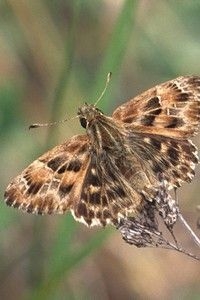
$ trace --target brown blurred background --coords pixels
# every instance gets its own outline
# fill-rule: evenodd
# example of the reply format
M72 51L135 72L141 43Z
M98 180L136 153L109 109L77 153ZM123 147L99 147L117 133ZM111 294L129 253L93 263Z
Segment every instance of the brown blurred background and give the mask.
M121 0L87 1L47 0L2 0L0 4L0 131L1 141L0 154L1 160L0 183L2 201L4 190L9 181L38 156L49 148L82 131L79 122L75 119L53 128L28 131L28 125L37 122L46 122L75 116L78 107L84 102L94 103L103 88L106 76L109 71L113 71L113 77L105 96L98 105L107 115L121 103L155 84L183 75L195 74L200 76L200 1L192 1ZM159 249L138 249L125 243L116 229L89 229L75 222L70 215L58 216L32 216L8 207L2 202L0 208L0 299L174 299L200 299L200 263L176 252ZM200 213L195 210L200 201L200 171L198 166L195 178L191 184L185 184L178 192L182 213L197 234L196 221ZM197 254L200 252L183 227L179 224L176 229L176 235L186 248ZM193 140L200 147L199 135Z

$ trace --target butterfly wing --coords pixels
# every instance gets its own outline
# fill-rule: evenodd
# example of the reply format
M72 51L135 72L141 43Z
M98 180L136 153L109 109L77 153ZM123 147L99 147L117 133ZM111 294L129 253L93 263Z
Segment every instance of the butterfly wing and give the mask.
M165 180L167 180L170 189L174 187L178 187L181 186L182 182L190 182L195 174L194 170L195 166L198 162L198 156L197 149L191 141L187 140L177 140L170 138L148 134L131 134L127 137L132 153L132 155L137 156L139 160L141 160L143 165L146 170L149 170L149 174L152 174L156 178L159 173L162 173ZM159 181L157 181L158 187L159 185Z
M182 181L191 181L194 175L194 170L195 166L198 162L197 149L188 138L195 134L198 130L200 118L200 77L189 76L187 77L179 77L150 89L140 95L120 106L113 112L113 118L117 121L122 123L127 132L127 137L130 147L135 154L141 159L146 167L151 169L156 176L160 172L164 174L164 178L168 181L170 188L180 186Z
M115 163L112 162L112 158L105 153L104 157L98 155L93 151L89 150L89 144L87 135L79 135L73 137L68 141L52 149L37 159L10 183L5 192L5 200L8 205L30 213L43 214L61 214L70 209L76 220L83 223L88 226L99 225L104 225L117 222L119 215L126 216L129 211L133 212L141 201L142 196L140 196L130 188L128 182L124 183L119 177L120 172ZM130 196L132 193L132 200Z
M156 86L139 95L120 106L113 112L113 118L122 122L130 130L137 132L147 133L180 139L185 139L195 134L198 129L200 118L200 77L194 76L188 76L186 77L179 77L175 79Z
M135 172L131 168L135 167L135 165L131 166L132 161L128 163L127 157L123 156L115 160L111 153L104 152L100 155L94 152L91 155L90 164L85 175L80 196L80 201L76 203L73 209L73 214L75 218L89 226L98 225L117 224L120 217L125 217L131 214L135 214L141 206L142 200L144 200L143 195L139 192L141 192L140 186L134 187L130 184L132 175L134 174L134 182L136 182ZM130 174L130 177L128 173L128 169ZM143 181L142 188L144 185Z
M5 192L5 200L8 205L21 209L30 213L46 214L59 213L63 213L67 210L71 209L76 201L79 201L81 187L87 168L89 164L88 139L87 135L77 135L66 142L58 146L47 152L36 160L30 165L18 176L10 183Z

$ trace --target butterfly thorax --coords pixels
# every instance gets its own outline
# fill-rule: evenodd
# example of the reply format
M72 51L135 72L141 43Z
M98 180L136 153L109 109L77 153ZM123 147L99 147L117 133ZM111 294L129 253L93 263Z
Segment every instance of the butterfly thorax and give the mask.
M109 117L103 114L101 110L94 106L95 105L85 103L82 107L79 108L78 113L79 118L81 126L86 129L86 132L89 138L92 148L99 152L99 151L103 150L115 152L119 154L123 150L124 144L124 139L122 129L120 125L115 122Z

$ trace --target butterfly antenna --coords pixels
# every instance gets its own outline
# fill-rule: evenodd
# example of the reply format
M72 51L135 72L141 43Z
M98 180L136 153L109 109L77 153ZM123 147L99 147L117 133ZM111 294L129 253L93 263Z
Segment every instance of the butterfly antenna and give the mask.
M68 119L64 119L64 120L48 123L36 123L32 124L29 126L29 130L32 129L42 127L49 127L62 123L66 123L64 122L68 121Z
M96 107L98 103L102 98L104 95L110 81L112 74L110 71L107 75L105 86L101 94L97 100L94 105Z

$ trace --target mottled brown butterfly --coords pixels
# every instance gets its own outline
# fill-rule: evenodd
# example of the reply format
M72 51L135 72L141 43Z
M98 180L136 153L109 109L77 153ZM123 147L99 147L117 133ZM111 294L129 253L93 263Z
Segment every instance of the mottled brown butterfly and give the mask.
M94 105L86 103L78 109L78 115L81 125L86 129L86 134L74 136L62 144L45 153L31 164L8 185L5 194L5 200L8 205L18 208L29 213L44 214L63 214L70 209L75 219L89 226L111 224L118 225L122 220L140 215L150 203L154 203L160 189L160 174L167 190L178 187L184 182L190 182L194 175L194 169L198 161L196 146L188 139L197 133L200 117L200 76L187 76L177 78L154 87L118 107L113 113L112 117L106 116Z

